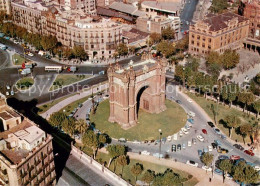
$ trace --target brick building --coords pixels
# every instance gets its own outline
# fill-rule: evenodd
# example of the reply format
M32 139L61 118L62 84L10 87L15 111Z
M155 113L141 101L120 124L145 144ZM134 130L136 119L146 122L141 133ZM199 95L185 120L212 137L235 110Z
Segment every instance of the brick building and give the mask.
M248 0L246 1L242 1L239 7L239 14L244 16L250 20L249 31L249 35L250 37L259 38L260 40L260 1L258 0Z
M225 50L230 48L234 49L238 49L243 47L243 41L247 38L249 30L249 21L247 18L228 12L223 14L215 15L209 15L204 19L199 21L193 25L190 25L189 30L189 52L192 54L203 54L201 55L207 54L211 51L216 51L221 53Z
M58 41L62 43L63 45L71 48L75 46L82 46L86 51L90 59L105 59L113 56L116 46L122 39L122 31L123 25L112 21L112 20L86 14L86 11L77 9L75 10L65 10L66 7L63 7L55 2L50 2L36 1L23 3L21 0L18 0L11 3L12 7L13 21L16 25L26 28L29 32L56 36Z
M0 11L4 11L5 13L10 14L11 12L11 0L0 0Z
M23 117L18 113L6 104L6 101L4 96L0 94L0 181L1 185L10 185L14 186L25 185L55 185L56 181L56 175L55 170L53 150L52 143L52 137L37 127L37 125L28 119Z

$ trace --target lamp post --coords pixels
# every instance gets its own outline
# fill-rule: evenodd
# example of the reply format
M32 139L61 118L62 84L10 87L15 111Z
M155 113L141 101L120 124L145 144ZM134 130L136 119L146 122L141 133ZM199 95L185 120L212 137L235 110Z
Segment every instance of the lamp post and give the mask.
M160 141L159 148L159 158L160 160L161 148L161 141L162 131L163 130L159 129L159 143Z
M220 97L218 95L217 100L217 104L216 117L216 124L218 124L217 115L218 117L218 106L219 108L218 104L219 106L219 101Z

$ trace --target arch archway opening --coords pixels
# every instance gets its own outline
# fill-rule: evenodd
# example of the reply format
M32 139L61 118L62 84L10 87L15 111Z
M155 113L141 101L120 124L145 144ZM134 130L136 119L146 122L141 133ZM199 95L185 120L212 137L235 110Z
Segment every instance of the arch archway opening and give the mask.
M149 109L149 101L146 97L145 99L145 92L148 90L149 86L145 85L147 86L142 87L138 92L137 96L136 97L136 104L137 102L136 109L136 115L138 119L139 108L140 110L140 108L145 110L148 111Z

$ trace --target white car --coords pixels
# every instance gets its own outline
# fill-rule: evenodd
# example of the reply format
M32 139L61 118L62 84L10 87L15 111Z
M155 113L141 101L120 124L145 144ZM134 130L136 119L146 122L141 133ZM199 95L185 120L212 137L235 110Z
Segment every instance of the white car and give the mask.
M12 41L15 43L13 44L18 44L20 43L16 40Z
M253 168L257 171L260 171L260 166L256 166Z
M6 96L9 96L10 95L9 92L6 92Z
M28 52L28 56L29 56L33 57L34 55L34 54L30 52L29 54Z
M188 130L184 129L186 128L181 128L181 130L184 134L188 134L189 133Z
M198 163L195 162L191 160L189 160L185 163L191 166L198 167Z
M204 141L204 137L202 135L198 135L197 138L199 141L203 142Z
M172 136L168 136L167 139L169 141L173 140L172 139Z
M210 167L208 167L204 165L203 167L202 165L202 169L210 172L212 171L212 168Z
M214 149L213 148L210 144L208 147L208 151L210 152Z
M6 85L6 89L9 90L10 90L10 86L8 85Z
M135 140L131 143L137 144L141 144L141 142L136 140Z
M174 134L173 137L174 140L177 140L178 139L178 135L176 134Z
M191 129L192 125L189 121L187 124Z
M14 96L14 91L11 91L11 95Z
M187 123L185 126L185 129L190 130L190 127Z
M187 101L191 103L193 102L192 99L188 98Z
M188 145L189 147L193 145L192 144L191 141L188 141Z
M181 131L179 131L180 138L181 137L183 136L183 132Z
M141 154L144 155L150 155L150 152L149 152L145 150L146 151L142 151Z
M188 115L191 117L195 117L195 113L191 111L189 111Z

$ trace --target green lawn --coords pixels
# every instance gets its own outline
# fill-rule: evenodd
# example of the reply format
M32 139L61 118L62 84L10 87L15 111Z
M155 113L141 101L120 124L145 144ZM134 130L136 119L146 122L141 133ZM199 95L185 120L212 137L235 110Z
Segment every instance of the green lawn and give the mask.
M217 119L218 121L222 120L228 115L235 115L240 117L241 121L241 125L248 123L252 123L256 121L255 120L251 118L256 118L253 116L249 116L249 117L244 113L234 108L229 108L229 106L228 105L224 106L223 104L219 104L218 107L218 112ZM211 100L207 100L202 96L196 96L195 94L191 93L187 93L190 98L191 98L201 106L212 119L214 122L213 117L214 119L212 111L210 111L209 107L212 103L217 109L217 103ZM229 136L229 129L224 127L223 124L219 123L217 127L222 130L225 135ZM238 140L239 142L243 142L243 140L242 136L237 134L234 131L232 134L232 139L234 140ZM250 142L249 137L248 136L245 140L246 142Z
M123 179L127 180L125 181L130 181L131 184L135 184L135 178L132 174L131 172L131 168L134 164L139 163L140 163L143 165L144 169L143 173L139 176L138 175L138 179L141 179L142 175L146 172L145 171L150 169L151 170L155 171L157 173L163 173L166 169L170 168L165 166L144 161L134 160L136 159L130 159L130 161L129 165L125 166L123 170ZM192 186L197 184L198 182L198 180L188 173L175 169L171 168L175 173L179 174L182 178L186 178L188 180L184 182L183 185L188 186ZM108 154L100 152L98 152L96 159L96 160L108 163L110 158ZM121 175L122 171L122 167L121 165L117 165L115 173L118 175ZM88 153L88 154L92 154L92 150L86 147L82 150ZM113 161L110 167L110 170L114 172L115 161Z
M85 79L92 77L92 75L82 75L66 74L61 74L57 75L55 80L54 80L53 84L50 88L50 92L51 91L61 88L63 86L69 85Z
M14 65L23 65L21 64L25 61L24 57L23 57L18 54L14 54L12 57L12 61Z
M29 77L25 77L17 81L16 85L19 90L25 90L30 88L34 83L34 82L33 78Z
M68 95L58 99L55 99L51 101L40 106L38 106L39 112L38 110L38 114L41 114L45 112L51 108L53 106L66 99L69 97L70 97L76 94L77 93L73 93L73 94Z
M187 117L185 112L177 103L166 100L166 104L167 108L164 112L157 114L151 114L144 111L140 109L139 114L138 124L135 126L127 130L122 129L117 123L112 123L108 122L109 112L109 101L107 100L101 103L98 107L95 115L91 115L91 121L95 124L96 128L100 130L101 132L106 133L110 136L118 139L122 137L128 140L135 140L158 139L159 135L158 129L162 129L163 137L171 135L178 132L185 124Z

